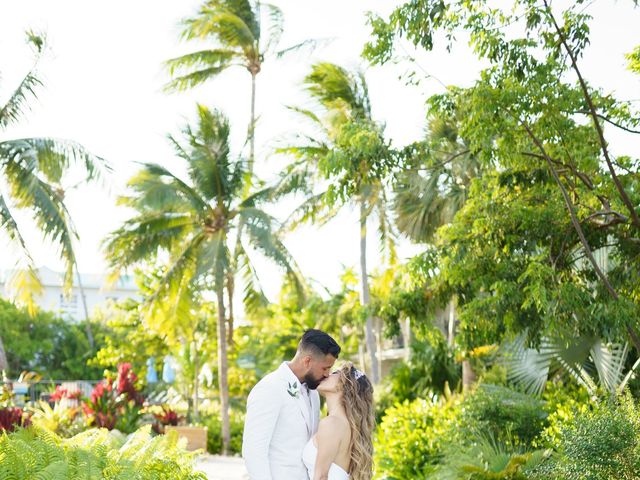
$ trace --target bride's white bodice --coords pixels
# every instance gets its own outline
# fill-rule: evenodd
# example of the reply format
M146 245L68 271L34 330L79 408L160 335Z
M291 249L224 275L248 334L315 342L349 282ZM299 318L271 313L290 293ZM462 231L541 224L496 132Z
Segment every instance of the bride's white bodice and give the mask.
M303 451L303 461L307 469L310 480L313 480L316 459L317 457L317 448L314 444L312 438L306 445ZM342 468L334 463L332 463L329 471L328 480L348 480L350 475Z

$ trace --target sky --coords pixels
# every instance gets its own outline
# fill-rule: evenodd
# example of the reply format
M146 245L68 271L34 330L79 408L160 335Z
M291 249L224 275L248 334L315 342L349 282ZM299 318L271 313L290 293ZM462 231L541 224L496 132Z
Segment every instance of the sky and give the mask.
M247 72L236 68L188 93L168 95L161 90L169 78L161 62L192 50L193 46L180 41L178 21L195 12L201 0L114 0L106 3L89 0L0 0L0 105L31 66L33 57L24 40L26 29L46 32L50 47L38 69L44 85L22 122L0 133L0 139L39 136L73 139L107 160L114 170L104 186L79 187L67 193L67 202L80 236L76 247L80 272L102 273L107 267L100 249L101 240L124 221L131 212L115 205L116 197L124 192L127 179L136 172L139 162L156 162L177 171L178 165L165 136L178 131L194 115L196 102L222 110L231 119L233 148L237 154L242 150L249 117L250 78ZM443 91L443 85L470 85L481 67L462 40L450 54L440 47L428 54L418 53L416 65L406 62L374 68L367 66L359 56L369 36L365 12L389 13L398 0L275 0L285 14L285 32L280 46L294 45L309 38L326 40L314 51L293 54L282 60L267 59L258 81L257 172L266 178L272 177L282 165L271 155L278 142L298 131L299 121L287 110L286 105L310 106L300 85L312 62L327 61L366 71L375 118L385 123L387 134L398 147L422 137L426 124L424 102L428 96ZM640 99L640 81L625 70L624 55L639 43L640 9L633 9L631 0L595 0L587 10L596 18L592 25L592 42L583 59L584 74L590 81L625 98ZM356 213L346 211L325 227L306 226L286 237L286 243L305 275L330 288L337 288L340 271L358 264L358 230ZM43 243L34 228L23 218L27 240L36 264L61 269L54 248ZM281 285L278 271L261 261L260 274L266 293L273 299ZM432 75L418 86L407 86L400 77L415 68L419 75ZM616 132L610 135L616 146L638 151L636 141ZM13 267L15 256L1 245L5 254L0 256L0 269ZM380 253L374 243L367 253L371 267L380 266ZM400 254L407 257L421 249L402 240ZM287 211L274 212L283 220Z

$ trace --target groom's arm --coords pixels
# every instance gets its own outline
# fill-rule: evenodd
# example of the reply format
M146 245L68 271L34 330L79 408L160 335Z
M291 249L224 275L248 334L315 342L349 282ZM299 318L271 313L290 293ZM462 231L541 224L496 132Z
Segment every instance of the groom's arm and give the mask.
M242 453L245 460L245 464L251 480L272 480L268 455L270 444L278 417L280 409L278 397L268 390L267 385L258 385L250 394L247 403L247 409L244 428Z

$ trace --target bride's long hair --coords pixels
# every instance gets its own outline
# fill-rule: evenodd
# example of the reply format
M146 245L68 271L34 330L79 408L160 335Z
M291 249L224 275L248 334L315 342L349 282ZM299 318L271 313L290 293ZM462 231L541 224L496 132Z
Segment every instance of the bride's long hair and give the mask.
M358 374L352 363L346 362L340 370L339 382L342 393L342 401L351 430L349 475L351 480L371 480L373 473L373 446L372 437L375 424L375 417L373 397L373 387L366 376Z

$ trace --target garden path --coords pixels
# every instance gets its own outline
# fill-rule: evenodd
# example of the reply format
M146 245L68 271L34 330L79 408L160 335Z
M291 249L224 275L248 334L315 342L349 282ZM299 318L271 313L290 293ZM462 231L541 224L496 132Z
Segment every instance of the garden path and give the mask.
M209 455L203 455L197 459L196 468L206 473L209 480L248 480L248 476L242 459L238 457L229 457Z

